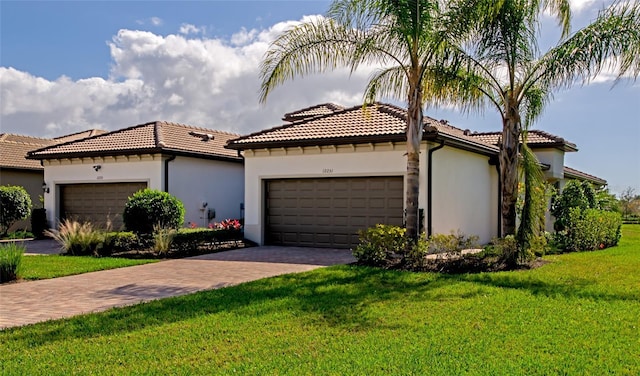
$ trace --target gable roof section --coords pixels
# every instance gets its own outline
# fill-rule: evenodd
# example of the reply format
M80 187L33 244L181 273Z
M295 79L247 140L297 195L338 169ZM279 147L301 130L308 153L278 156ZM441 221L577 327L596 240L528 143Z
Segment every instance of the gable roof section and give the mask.
M54 144L54 140L34 137L4 133L0 135L0 168L6 168L32 170L44 170L39 161L24 159L29 151Z
M564 166L564 175L565 179L575 179L579 180L588 181L593 184L601 186L607 185L607 181L598 177L594 176L572 168Z
M345 109L344 107L333 103L324 103L299 110L285 114L282 120L290 122L301 120L316 116L325 115L331 114Z
M156 153L164 153L197 157L211 159L221 159L237 161L243 160L234 152L223 147L230 140L238 137L239 135L210 129L189 126L182 124L160 121L155 121L101 134L83 139L54 145L30 152L27 158L34 159L45 159L126 155Z
M342 144L378 142L398 142L405 141L406 118L407 114L406 110L392 105L380 103L375 103L364 108L360 105L326 114L308 118L291 123L247 135L231 141L226 147L233 149L242 150L256 148L295 146L335 145ZM498 152L498 148L469 136L468 132L431 118L424 117L424 139L439 140L449 144L489 154L494 154Z
M572 152L578 150L575 144L569 142L562 138L540 130L528 130L527 143L531 148L543 148L550 147L559 148L567 152ZM476 132L469 134L473 137L486 143L494 145L498 145L500 139L501 139L502 132Z

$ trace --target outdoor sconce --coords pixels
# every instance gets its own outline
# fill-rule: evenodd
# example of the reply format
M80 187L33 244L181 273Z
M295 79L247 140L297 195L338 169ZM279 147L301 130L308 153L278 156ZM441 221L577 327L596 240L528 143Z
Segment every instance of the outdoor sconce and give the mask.
M102 166L100 165L94 165L92 166L93 168L96 172L100 170Z
M50 192L50 188L48 186L46 182L43 182L42 187L44 193L48 193Z

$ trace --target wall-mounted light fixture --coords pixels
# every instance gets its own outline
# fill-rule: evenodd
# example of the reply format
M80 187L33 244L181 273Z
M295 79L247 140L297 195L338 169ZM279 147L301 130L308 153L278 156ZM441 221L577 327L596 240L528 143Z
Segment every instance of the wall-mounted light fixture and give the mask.
M92 166L93 168L96 172L100 170L102 166L100 165L94 165Z
M46 182L43 182L42 187L44 193L48 193L50 192L50 188L48 186Z

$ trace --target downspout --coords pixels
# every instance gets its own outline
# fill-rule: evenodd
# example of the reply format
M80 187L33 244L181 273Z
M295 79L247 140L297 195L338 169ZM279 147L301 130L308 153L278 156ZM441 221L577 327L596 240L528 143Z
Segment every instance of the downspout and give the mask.
M433 167L432 160L432 154L436 151L443 148L445 145L444 139L440 144L434 148L429 149L428 156L428 175L427 198L428 202L427 204L428 208L427 213L427 235L429 238L432 234L432 225L433 219L432 206L433 202L432 193L433 193L432 180Z
M172 155L164 161L164 191L168 193L169 191L169 162L170 162L176 159L176 155Z

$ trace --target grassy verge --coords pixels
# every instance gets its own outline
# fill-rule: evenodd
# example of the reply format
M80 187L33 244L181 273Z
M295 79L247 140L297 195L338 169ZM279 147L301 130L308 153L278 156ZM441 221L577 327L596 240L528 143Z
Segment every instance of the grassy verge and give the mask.
M83 256L37 255L39 256L24 256L22 263L22 278L26 280L33 280L53 278L90 272L130 266L159 261L157 260L136 260L121 258L111 258L109 257L99 258Z
M485 274L449 275L429 273L411 273L350 266L341 266L262 280L233 287L154 302L0 332L0 358L4 374L284 374L376 375L399 374L459 375L640 374L640 226L624 226L624 236L619 247L601 251L550 256L551 263L536 270Z

